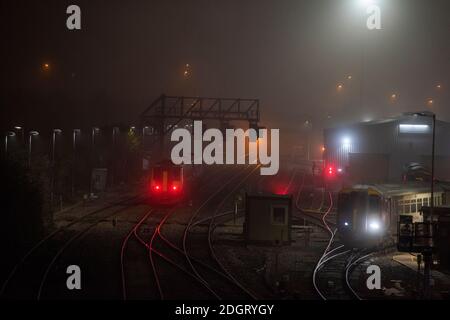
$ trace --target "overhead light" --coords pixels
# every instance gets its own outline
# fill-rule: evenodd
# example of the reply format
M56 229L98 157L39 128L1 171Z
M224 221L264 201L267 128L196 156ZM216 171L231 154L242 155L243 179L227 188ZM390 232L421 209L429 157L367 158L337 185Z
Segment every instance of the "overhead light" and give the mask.
M425 133L429 131L429 125L425 124L401 124L400 123L399 128L400 133Z
M342 140L342 146L345 148L349 148L351 144L351 139L348 137L344 137Z

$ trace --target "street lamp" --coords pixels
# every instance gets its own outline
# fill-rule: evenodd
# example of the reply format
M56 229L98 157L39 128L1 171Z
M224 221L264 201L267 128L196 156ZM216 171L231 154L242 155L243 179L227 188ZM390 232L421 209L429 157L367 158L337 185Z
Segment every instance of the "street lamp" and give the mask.
M307 130L307 160L310 160L311 157L310 153L311 145L311 139L312 123L310 120L306 120L304 123L305 130L306 128Z
M142 129L142 148L144 151L145 147L145 139L146 133L149 128L148 126L144 126Z
M73 129L73 147L72 174L72 184L71 188L72 194L72 199L74 196L75 190L74 183L75 185L74 179L75 181L75 172L76 154L76 142L77 135L81 134L81 130L79 129Z
M10 137L14 137L16 135L15 132L9 131L5 136L5 156L7 156L8 150L8 138Z
M39 132L37 131L30 131L29 134L29 141L28 158L28 165L30 168L31 164L31 159L32 143L32 137L34 136L38 136L39 134Z
M15 130L19 132L21 132L22 144L25 144L24 132L24 128L21 126L14 126L14 130Z
M92 150L94 149L95 143L95 135L99 133L98 132L101 130L97 127L93 127L92 130Z
M55 129L53 130L52 139L52 161L54 165L55 157L55 146L56 136L57 134L61 134L62 132L62 130L60 129Z
M113 127L112 131L113 149L113 153L115 153L116 147L116 134L119 133L120 133L120 131L119 127ZM114 185L115 165L115 154L113 154L112 159L112 169L111 180L111 184Z
M436 114L429 112L419 112L417 113L407 113L407 115L411 115L417 117L419 116L424 117L428 117L432 119L432 148L431 171L431 190L430 213L431 221L432 221L434 210L434 189L435 167L435 144ZM429 285L430 285L431 272L432 256L431 248L425 248L422 254L424 258L424 295L428 298L430 291Z
M90 195L92 192L92 173L94 166L94 160L95 142L95 138L96 134L98 134L100 130L98 127L92 127L92 134L91 132L92 137L92 141L91 156L91 170L89 179L89 183Z
M51 205L53 208L54 198L54 190L55 172L55 149L56 135L63 133L61 129L54 129L52 135L52 170L51 189Z

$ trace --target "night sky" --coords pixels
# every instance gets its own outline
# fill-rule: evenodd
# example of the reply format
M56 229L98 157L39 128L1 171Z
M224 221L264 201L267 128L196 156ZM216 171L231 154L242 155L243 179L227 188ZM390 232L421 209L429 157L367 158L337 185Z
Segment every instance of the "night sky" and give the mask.
M74 127L109 124L119 122L133 124L142 110L161 94L243 98L257 98L261 100L263 124L296 133L300 124L309 118L318 127L396 114L408 110L425 110L427 98L433 98L432 110L442 119L450 120L450 0L380 0L383 30L368 31L362 27L364 10L353 0L287 0L219 0L103 1L38 1L2 0L0 14L2 50L1 93L1 127L5 130L16 124L32 127ZM71 4L80 5L82 13L82 31L66 30L66 7ZM190 63L192 73L188 79L183 77L184 65ZM363 75L363 104L361 108L361 75ZM393 92L398 96L394 104L389 98ZM341 82L345 89L338 93L336 87ZM43 63L49 63L49 70L43 70Z

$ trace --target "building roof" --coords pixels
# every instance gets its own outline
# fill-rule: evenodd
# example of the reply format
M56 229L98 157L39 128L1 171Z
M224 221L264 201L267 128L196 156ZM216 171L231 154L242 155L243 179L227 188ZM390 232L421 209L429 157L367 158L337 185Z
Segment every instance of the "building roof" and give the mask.
M385 124L398 122L404 120L409 121L416 114L426 118L430 121L432 120L428 117L432 117L433 113L428 111L419 111L415 112L406 112L396 116L386 117L378 119L367 121L359 122L348 124L341 124L327 129L336 129L352 127L359 126L367 126ZM439 124L450 125L450 123L439 120L435 120Z
M383 194L391 196L399 196L415 194L420 193L430 193L430 183L414 182L413 183L397 184L383 184L361 185L356 185L352 188L357 189L365 189L372 188ZM439 185L435 183L435 192L444 192L443 188Z

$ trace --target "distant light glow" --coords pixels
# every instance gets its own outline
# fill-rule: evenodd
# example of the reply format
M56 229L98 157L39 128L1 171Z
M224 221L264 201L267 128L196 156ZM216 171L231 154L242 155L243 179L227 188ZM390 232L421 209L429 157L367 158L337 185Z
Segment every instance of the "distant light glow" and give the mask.
M380 229L380 226L378 222L372 222L369 224L369 228L374 231L376 231Z
M365 7L367 7L372 4L375 3L375 0L357 0L359 5Z
M342 168L338 168L337 172L338 171L340 173L344 172L343 171L343 169Z
M344 222L345 227L346 226L349 226L349 223L348 222Z
M351 146L351 139L348 137L344 137L342 140L342 147L347 149L348 148Z
M425 124L401 124L400 123L399 128L400 133L425 133L429 131L429 125Z

